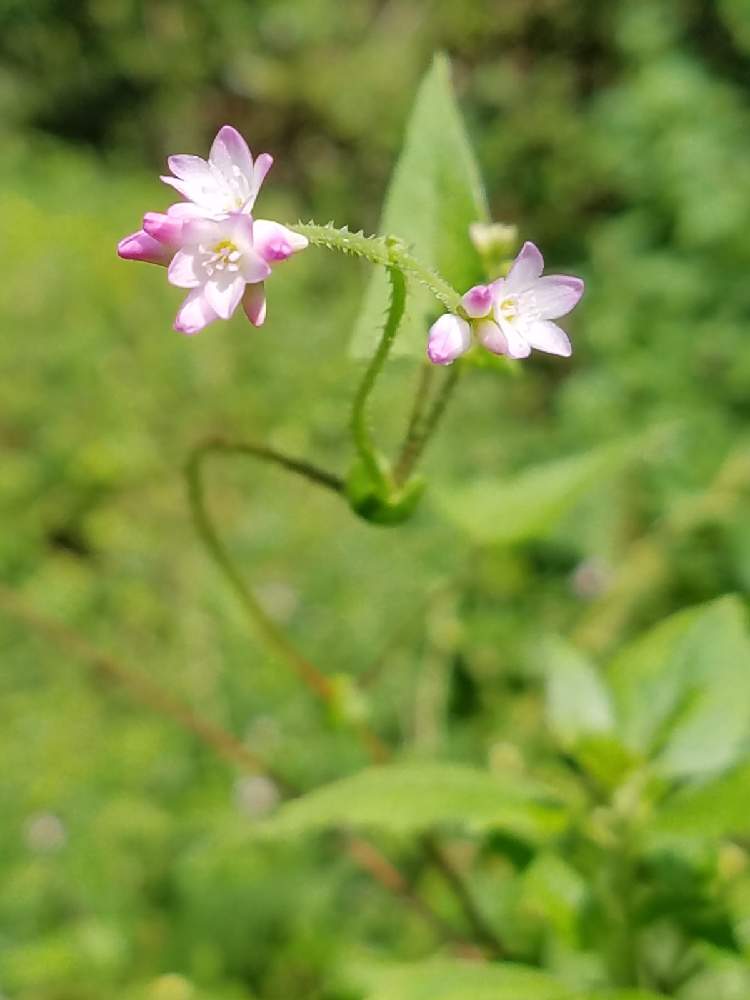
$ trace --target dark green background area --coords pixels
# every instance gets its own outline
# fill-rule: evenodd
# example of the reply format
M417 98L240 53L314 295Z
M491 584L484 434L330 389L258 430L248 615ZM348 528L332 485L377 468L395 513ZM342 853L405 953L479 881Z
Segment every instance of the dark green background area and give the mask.
M541 245L550 269L583 275L588 293L567 324L575 347L571 361L536 355L514 380L491 370L470 373L425 461L428 493L415 520L390 531L360 523L335 499L252 462L215 462L210 495L227 540L267 609L326 674L362 679L374 723L388 741L412 753L480 764L514 755L551 773L556 751L541 710L541 637L559 632L602 657L667 614L732 591L745 601L750 581L750 7L744 0L512 0L412 3L402 0L195 0L0 0L0 577L41 612L62 619L236 733L299 787L311 787L364 766L366 756L345 725L325 713L254 636L192 533L180 472L191 444L211 432L245 435L345 472L351 457L346 421L360 369L346 349L368 274L356 263L312 248L277 270L268 286L269 322L253 331L240 315L187 340L170 329L180 294L158 269L117 260L116 241L171 199L158 177L170 152L206 153L217 127L229 121L276 161L259 201L262 216L290 222L311 217L373 231L416 87L435 49L446 50L494 216ZM282 844L254 842L248 785L172 724L134 705L68 654L0 614L0 996L9 1000L351 1000L341 971L366 956L417 959L434 945L421 922L352 867L334 836ZM437 497L482 475L503 484L525 467L626 439L641 453L622 474L596 477L574 507L513 545L481 545L446 516ZM663 891L642 921L669 931L648 941L666 968L673 940L692 933L746 962L750 951L750 879L742 840L731 908L712 857L690 857L688 874L660 859ZM406 419L417 365L399 359L380 383L373 412L378 439L392 448ZM526 845L484 843L494 864L482 898L500 927L509 921ZM393 839L386 850L449 918L452 903L411 844ZM683 1000L743 1000L750 992L740 967L735 987L689 986L689 969L660 982ZM546 967L555 948L533 920L510 933L522 960Z

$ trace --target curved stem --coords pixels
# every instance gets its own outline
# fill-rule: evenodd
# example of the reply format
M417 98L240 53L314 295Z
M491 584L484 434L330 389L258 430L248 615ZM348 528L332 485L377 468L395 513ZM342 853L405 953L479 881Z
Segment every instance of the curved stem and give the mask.
M449 310L457 313L461 311L461 296L443 277L421 262L408 251L403 243L394 237L365 236L363 232L351 233L346 228L338 229L331 225L321 226L311 222L306 224L300 223L288 227L307 238L312 244L347 254L363 257L372 263L386 266L393 265L406 276L410 276L428 288L437 299Z
M388 313L382 335L378 347L365 372L354 399L352 411L351 424L352 433L356 449L372 480L379 483L387 490L389 484L385 482L383 473L377 462L375 446L367 424L367 402L389 353L399 327L404 312L406 297L406 284L402 273L394 267L388 267L387 271L391 286L391 299Z
M220 437L207 441L193 449L185 468L185 474L191 513L196 530L212 560L234 592L249 619L267 643L291 668L300 679L323 703L332 708L337 706L336 688L329 678L296 649L262 607L245 582L241 573L232 560L215 527L208 510L203 473L205 461L213 454L239 453L277 464L337 493L343 493L344 484L340 478L303 460L294 459L261 445L247 442L234 443ZM357 728L370 756L376 761L384 761L389 755L389 750L375 733L364 723L358 723Z
M402 483L406 481L418 462L441 420L446 408L460 377L461 369L460 364L454 364L449 370L445 379L420 430L405 441L403 450L398 462L396 475L397 483Z

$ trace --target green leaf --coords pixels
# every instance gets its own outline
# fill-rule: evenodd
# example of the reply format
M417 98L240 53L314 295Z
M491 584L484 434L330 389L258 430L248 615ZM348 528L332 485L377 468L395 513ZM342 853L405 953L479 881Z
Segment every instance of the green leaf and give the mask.
M438 53L420 86L406 132L405 142L390 183L379 228L380 233L399 237L412 246L414 254L428 267L436 269L461 292L480 280L482 273L479 258L469 239L469 223L488 220L488 211L478 168L468 141L452 88L449 60ZM406 313L390 356L405 355L424 357L427 329L433 317L443 311L428 290L413 281L409 287ZM370 357L375 351L388 301L387 279L383 269L375 269L372 273L352 342L352 354L356 357Z
M610 733L614 725L614 717L610 695L595 666L576 649L560 640L550 640L542 647L543 667L546 681L545 696L547 717L551 727L564 747L572 748L585 736Z
M598 992L594 994L587 994L583 997L577 998L577 1000L667 1000L664 995L638 989L631 990L628 989L624 990L617 990ZM707 996L704 1000L708 1000Z
M671 777L704 775L730 766L746 754L750 738L750 644L742 602L731 596L677 614L660 623L617 656L610 669L610 680L617 707L621 733L626 744L655 758L662 773Z
M479 963L443 959L423 962L369 968L364 978L365 991L364 1000L574 1000L574 993L567 987L545 974L534 969L508 963L499 964Z
M579 873L556 854L547 852L537 856L524 872L520 884L519 902L521 909L569 944L575 946L578 942L581 913L588 898L588 890L585 880Z
M511 478L502 478L496 475L476 478L466 485L436 489L432 495L435 503L444 515L461 529L475 542L487 544L511 544L542 536L585 495L587 491L604 477L613 474L633 453L632 443L627 445L621 443L592 450L584 454L530 467Z
M734 834L745 834L750 832L750 764L744 764L738 768L707 784L697 787L691 786L676 793L664 802L651 821L650 829L657 837L662 835L682 837L717 838Z
M498 778L489 772L462 765L422 762L373 767L323 787L285 804L260 829L272 835L296 834L337 826L364 826L396 833L416 833L440 824L455 824L472 830L503 829L531 840L543 839L560 831L566 822L561 807L547 798L547 789L524 779Z

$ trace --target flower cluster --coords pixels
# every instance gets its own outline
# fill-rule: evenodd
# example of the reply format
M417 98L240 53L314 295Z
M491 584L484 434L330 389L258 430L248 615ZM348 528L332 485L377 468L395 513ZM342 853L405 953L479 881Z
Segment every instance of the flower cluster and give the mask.
M433 364L449 365L472 346L473 333L479 342L492 353L515 359L527 358L533 349L567 357L573 352L566 334L554 321L572 310L583 294L584 284L580 278L562 275L542 276L544 261L541 253L533 243L526 241L506 275L488 285L476 285L462 297L462 309L468 319L451 313L443 314L429 330L427 353Z
M146 213L141 230L124 238L118 245L119 257L167 265L170 284L189 290L175 319L175 329L186 334L195 334L217 318L229 319L241 303L251 323L257 327L264 322L266 311L264 284L274 266L308 245L308 239L275 222L253 218L252 212L260 187L273 162L271 155L263 153L254 160L244 139L233 127L226 125L218 131L207 161L194 155L169 156L168 163L172 176L161 177L186 199L171 206L166 213Z

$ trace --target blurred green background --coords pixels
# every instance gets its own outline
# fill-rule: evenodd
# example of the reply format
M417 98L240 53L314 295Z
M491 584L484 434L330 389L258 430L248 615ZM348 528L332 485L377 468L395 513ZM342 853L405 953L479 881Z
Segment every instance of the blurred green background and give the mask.
M170 330L179 295L160 270L117 260L115 242L171 199L157 178L168 152L205 152L217 128L228 120L277 161L262 193L262 215L288 222L311 217L373 231L416 86L436 48L449 52L462 107L486 182L493 215L542 247L550 269L584 275L588 294L568 324L576 350L571 361L535 355L517 380L478 370L462 388L426 461L431 490L416 520L387 532L357 521L334 499L253 463L215 463L211 502L263 605L326 674L362 681L377 728L393 745L451 760L549 763L556 758L542 710L541 638L558 632L599 658L672 611L750 586L750 237L750 7L745 0L432 0L193 0L0 0L0 317L1 578L40 611L70 624L235 732L292 782L307 788L362 767L366 757L346 727L327 717L253 635L192 533L180 473L191 443L212 432L247 435L344 471L350 456L345 422L359 369L346 348L367 274L356 263L312 249L292 260L269 284L269 322L257 332L238 317L187 341ZM0 994L12 1000L350 999L336 972L364 949L407 960L430 950L429 934L420 921L351 866L335 837L258 845L249 831L276 793L272 785L239 777L171 723L135 705L65 651L0 614ZM501 485L526 467L624 439L638 453L618 475L603 473L520 537L481 545L433 497L480 474ZM750 990L741 968L750 945L750 887L743 841L736 841L731 871L743 902L716 917L738 960L729 987L692 987L683 972L652 977L669 994L692 1000L743 1000ZM405 419L417 366L399 360L378 388L377 434L392 443ZM513 879L525 861L500 847L484 902L500 925L512 922ZM696 907L703 877L721 910L713 862L676 878L673 928ZM543 930L530 919L516 934L515 956L533 964L552 965ZM398 843L389 850L437 905L451 910L412 847Z

